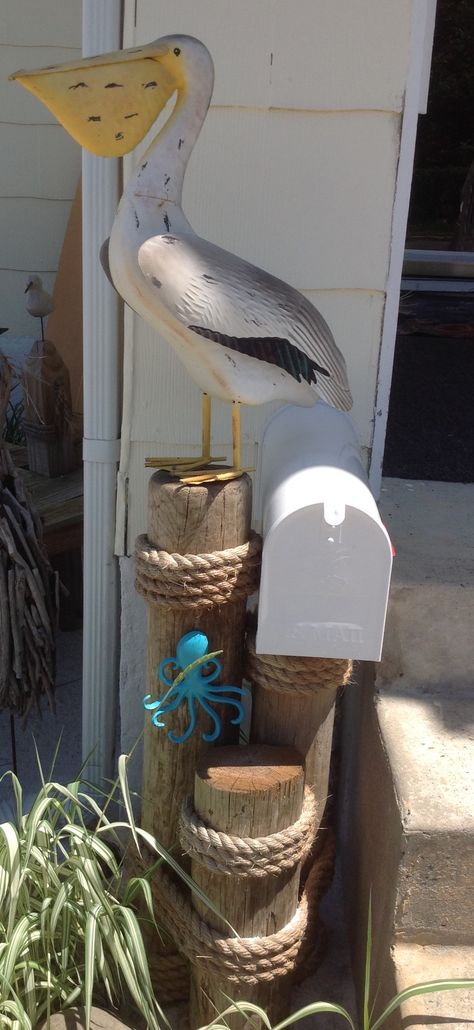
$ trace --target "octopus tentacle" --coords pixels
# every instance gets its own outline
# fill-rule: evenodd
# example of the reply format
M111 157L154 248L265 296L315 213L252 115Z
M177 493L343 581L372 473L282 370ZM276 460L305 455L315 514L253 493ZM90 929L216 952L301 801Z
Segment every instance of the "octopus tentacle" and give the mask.
M202 734L204 741L211 743L218 739L221 731L221 721L218 713L207 703L206 698L202 697L199 699L202 707L209 715L212 718L214 725L212 732Z
M179 665L174 658L170 657L161 661L158 667L157 671L157 675L160 680L166 685L170 687L173 686L174 680L165 674L164 670L166 667L171 665L175 672L181 669Z
M241 702L236 699L228 698L224 697L220 697L215 699L217 703L222 704L230 705L234 706L237 710L237 715L234 719L230 720L233 725L238 725L243 721L245 713L244 708ZM211 697L209 700L213 700Z
M189 695L186 699L188 703L188 708L191 718L187 729L183 735L178 736L172 731L168 731L168 738L174 743L184 743L191 735L196 727L197 719L194 703L194 695Z

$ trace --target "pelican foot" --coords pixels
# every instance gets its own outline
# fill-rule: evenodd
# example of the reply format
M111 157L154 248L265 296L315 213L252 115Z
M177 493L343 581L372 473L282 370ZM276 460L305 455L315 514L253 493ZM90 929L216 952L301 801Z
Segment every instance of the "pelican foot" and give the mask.
M254 468L228 467L223 467L209 468L194 472L187 473L179 476L180 481L188 485L197 484L195 485L216 481L227 481L238 478L247 473L255 472Z
M180 476L182 472L190 472L201 469L201 470L208 469L211 462L221 462L225 461L225 456L211 457L208 455L203 455L199 457L194 456L190 457L147 457L145 460L145 467L158 469L169 472L170 474Z

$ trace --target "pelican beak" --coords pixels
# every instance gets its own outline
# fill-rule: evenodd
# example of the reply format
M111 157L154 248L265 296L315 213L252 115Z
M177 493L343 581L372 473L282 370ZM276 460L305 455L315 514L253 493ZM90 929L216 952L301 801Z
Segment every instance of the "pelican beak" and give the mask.
M84 148L97 155L107 157L119 157L130 151L140 143L171 96L180 85L173 73L167 44L158 40L151 44L88 58L65 64L32 71L21 70L10 75L10 79L16 80L47 106L68 132Z
M24 291L25 294L31 289L32 285L32 283L28 283Z

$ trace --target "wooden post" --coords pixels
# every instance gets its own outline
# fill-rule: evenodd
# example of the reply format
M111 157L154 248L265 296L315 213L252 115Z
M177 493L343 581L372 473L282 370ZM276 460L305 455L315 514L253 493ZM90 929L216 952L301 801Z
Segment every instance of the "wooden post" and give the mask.
M215 482L198 485L185 485L161 470L151 477L149 485L149 510L148 541L155 549L181 555L208 554L245 544L249 540L251 516L251 481L247 475L227 482ZM153 726L148 711L145 720L142 801L142 826L179 858L184 868L189 868L189 861L181 853L177 829L179 815L184 798L192 795L196 768L201 755L210 747L202 739L202 732L210 729L210 718L199 711L196 731L183 745L169 741L168 731L182 736L189 723L189 713L182 707L166 715L166 728L160 730ZM147 689L154 699L165 691L158 681L156 671L161 661L176 654L176 645L185 633L197 628L208 636L210 650L222 649L222 683L239 686L242 679L243 650L246 610L246 597L217 606L196 608L164 608L148 603ZM157 990L161 998L173 1001L188 998L189 980L186 961L179 956L173 941L160 939L150 928L146 935ZM236 727L229 726L229 706L219 706L223 729L220 742L235 741Z
M304 759L306 786L312 788L317 805L317 819L315 834L321 820L328 795L329 773L336 697L339 686L348 681L353 663L343 660L338 660L299 657L281 658L281 664L286 663L287 671L282 674L289 688L284 692L271 688L272 666L279 658L255 655L255 640L251 637L248 642L247 674L252 683L252 714L251 743L294 746ZM306 693L298 693L298 680L303 677L307 685L314 676L314 686Z
M203 554L240 546L249 540L251 513L251 481L247 475L227 482L213 482L200 485L185 485L164 472L157 472L150 479L148 540L155 547L176 554ZM152 725L148 712L145 725L142 825L167 848L175 848L178 841L177 825L183 799L193 793L195 771L203 751L209 747L202 741L201 732L210 728L210 717L200 715L196 730L186 743L177 745L168 739L168 729L179 735L188 727L189 715L182 707L166 716L166 729L158 730ZM215 607L192 609L187 608L171 609L148 605L148 634L147 691L154 699L165 690L157 681L156 668L162 660L176 654L176 646L181 637L190 630L199 629L208 636L210 650L222 649L222 682L237 686L241 684L246 600L241 598ZM235 739L235 727L229 727L229 718L235 713L228 706L222 714L223 732L220 743Z
M287 828L297 821L301 813L304 788L304 774L300 755L294 749L250 746L216 748L200 764L195 777L194 806L197 814L210 828L242 837L261 837ZM291 920L297 908L300 871L300 864L279 874L258 878L231 876L211 871L193 858L192 876L241 937L263 937L279 930ZM192 969L191 984L191 1027L205 1024L228 1004L226 998L254 1001L267 1010L272 1021L284 1017L288 1010L290 985L288 977L261 983L257 986L226 984L224 975L217 983L201 966ZM193 896L193 904L211 926L222 930L226 937L231 932L217 916ZM229 1027L243 1027L242 1016L227 1017Z
M294 746L304 758L306 784L313 789L317 805L317 821L315 827L315 834L322 818L328 794L329 771L332 743L335 705L337 689L325 689L311 697L302 695L274 694L270 691L261 687L254 687L253 694L251 741L256 744L269 743Z

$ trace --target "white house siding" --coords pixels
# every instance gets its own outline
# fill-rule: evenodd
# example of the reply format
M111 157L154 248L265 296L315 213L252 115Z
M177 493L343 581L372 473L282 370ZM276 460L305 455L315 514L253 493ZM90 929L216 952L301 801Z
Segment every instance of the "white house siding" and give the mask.
M185 182L184 207L197 232L263 267L308 294L327 319L346 358L355 401L353 414L363 448L369 454L372 440L375 391L390 248L393 207L404 93L409 59L412 0L258 0L220 0L174 0L126 0L125 46L143 42L171 32L185 32L202 38L214 58L216 75L212 105L191 160ZM125 481L129 500L126 552L131 553L136 535L146 527L146 474L142 462L147 454L198 452L200 393L167 345L134 316L126 321L125 346L127 351L118 551L123 543ZM243 422L244 460L254 465L257 441L269 408L245 410ZM213 433L219 453L230 442L229 413L225 405L216 405Z
M13 335L35 335L37 326L25 310L24 287L28 272L39 272L48 291L52 289L70 209L80 173L81 151L44 107L17 83L8 81L8 75L20 68L32 68L69 60L80 53L82 2L75 0L3 0L0 12L0 155L0 324L8 327ZM8 350L7 337L1 343Z
M214 59L216 75L212 105L190 163L186 179L184 202L188 218L199 233L284 279L306 293L326 317L347 360L354 397L354 419L368 460L372 442L375 398L390 257L394 200L405 92L408 76L414 7L420 0L203 0L125 0L125 45L134 45L175 31L195 35L206 43ZM117 550L131 553L136 535L146 528L147 478L144 461L147 454L198 452L200 425L200 393L165 342L129 311L125 318L124 414L119 492ZM121 558L123 604L121 690L122 743L128 748L142 728L145 666L135 642L144 640L144 606L136 596L130 605L133 577L131 558ZM255 464L256 444L269 408L247 409L244 416L245 461ZM215 403L214 428L217 453L230 441L230 416L225 404ZM137 760L132 778L139 784L140 764Z

